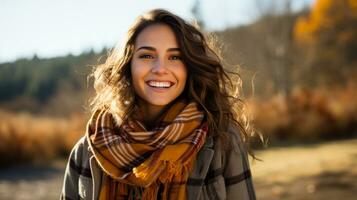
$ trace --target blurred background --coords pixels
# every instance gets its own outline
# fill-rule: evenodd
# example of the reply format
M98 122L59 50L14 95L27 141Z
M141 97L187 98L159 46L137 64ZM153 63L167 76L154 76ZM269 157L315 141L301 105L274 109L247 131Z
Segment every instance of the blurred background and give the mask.
M92 80L86 78L94 65L104 62L109 49L124 38L126 31L138 15L152 8L165 8L190 21L195 21L208 33L214 33L222 46L222 54L229 68L238 67L243 81L242 97L246 100L249 115L253 118L254 124L267 140L266 145L259 144L258 139L254 142L255 153L262 161L252 161L251 165L258 199L356 199L357 192L357 0L157 0L148 1L142 0L130 1L108 0L47 1L43 0L0 0L0 199L58 199L61 189L64 170L70 150L77 140L84 134L86 122L90 115L88 100L94 95Z

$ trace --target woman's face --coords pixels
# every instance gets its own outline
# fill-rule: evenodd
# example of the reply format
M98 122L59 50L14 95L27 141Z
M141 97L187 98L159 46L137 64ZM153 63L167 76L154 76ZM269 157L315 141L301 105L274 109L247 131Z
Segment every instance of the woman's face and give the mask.
M147 27L139 34L135 41L133 57L131 63L131 67L132 81L136 94L142 99L145 106L156 106L163 107L165 106L177 98L184 91L187 75L187 70L181 58L181 53L174 33L168 25L160 24L154 24Z

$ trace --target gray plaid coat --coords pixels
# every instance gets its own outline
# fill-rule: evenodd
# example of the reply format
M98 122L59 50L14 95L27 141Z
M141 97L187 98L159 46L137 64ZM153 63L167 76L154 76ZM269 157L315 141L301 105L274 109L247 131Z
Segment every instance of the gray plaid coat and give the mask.
M197 155L197 160L188 180L187 187L187 195L189 200L214 199L247 200L252 200L256 199L246 151L241 141L236 129L230 127L228 130L232 147L228 150L223 149L220 142L216 142L212 137L208 137L206 142ZM102 172L90 150L86 138L82 137L73 148L66 168L63 185L62 193L60 199L98 199L102 174Z

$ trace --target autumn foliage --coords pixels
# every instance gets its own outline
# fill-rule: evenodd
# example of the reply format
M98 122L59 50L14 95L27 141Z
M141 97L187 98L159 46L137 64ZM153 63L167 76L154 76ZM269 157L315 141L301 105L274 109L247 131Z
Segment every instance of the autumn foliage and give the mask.
M352 41L357 39L352 37L355 36L356 32L354 23L357 19L357 0L317 0L315 3L311 13L307 16L299 18L296 24L294 32L296 39L301 42L309 42L311 43L316 42L320 39L319 36L328 34L336 31L337 35L331 35L330 38L335 37L336 43L341 44Z
M355 77L357 74L357 59L356 55L357 49L357 0L316 0L315 4L310 12L307 16L302 16L298 18L293 32L294 36L294 40L300 50L301 56L299 64L300 67L305 69L305 74L310 74L314 73L314 77L310 78L312 79L317 76L324 76L324 83L329 82L342 82L348 78Z
M311 88L295 87L291 94L287 96L279 94L269 99L259 100L251 99L248 104L256 126L261 130L268 139L273 140L290 140L313 141L328 139L345 138L356 136L357 130L357 83L353 81L349 80L346 86L342 86Z
M67 156L69 152L77 140L84 134L86 121L84 116L75 114L67 118L36 116L32 114L24 113L13 113L0 111L0 136L0 167L3 167L21 162L38 162L40 163L47 162L55 158L62 156Z

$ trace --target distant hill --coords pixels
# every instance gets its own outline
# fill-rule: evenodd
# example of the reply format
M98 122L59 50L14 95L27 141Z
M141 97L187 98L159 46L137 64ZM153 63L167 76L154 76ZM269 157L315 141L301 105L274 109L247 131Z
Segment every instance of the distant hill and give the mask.
M103 52L98 54L91 52L84 53L78 56L74 56L70 55L66 56L47 59L39 59L36 55L31 59L21 59L11 63L6 63L0 64L0 105L2 109L15 111L26 110L35 113L60 114L67 114L73 111L83 110L84 98L92 89L87 84L87 75L92 71L92 66L98 64L98 58L104 55L105 49Z

